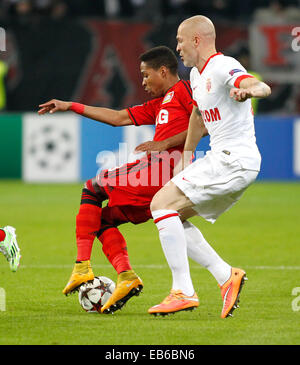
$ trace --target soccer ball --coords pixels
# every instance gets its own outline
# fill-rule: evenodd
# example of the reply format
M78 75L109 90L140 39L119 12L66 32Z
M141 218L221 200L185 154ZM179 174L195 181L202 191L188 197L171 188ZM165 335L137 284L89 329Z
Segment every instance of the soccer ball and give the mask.
M96 313L101 311L102 306L105 304L112 294L115 288L115 283L111 279L104 276L98 276L93 279L93 281L90 281L80 286L78 296L79 302L82 308L87 312L92 312Z

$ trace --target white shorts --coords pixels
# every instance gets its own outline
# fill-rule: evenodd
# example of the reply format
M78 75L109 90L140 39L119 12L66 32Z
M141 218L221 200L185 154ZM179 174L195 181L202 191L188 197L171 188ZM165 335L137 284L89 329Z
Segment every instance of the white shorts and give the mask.
M239 200L245 190L257 178L258 171L243 169L237 157L231 154L230 155L223 152L215 152L209 151L204 158L199 158L171 180L194 204L193 209L201 216L213 224L220 214L226 211Z

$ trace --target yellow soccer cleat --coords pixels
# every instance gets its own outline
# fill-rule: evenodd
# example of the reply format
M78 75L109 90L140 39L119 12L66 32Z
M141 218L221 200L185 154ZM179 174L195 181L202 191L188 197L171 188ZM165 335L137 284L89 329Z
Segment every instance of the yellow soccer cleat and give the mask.
M136 274L133 270L129 270L119 274L116 287L112 295L111 296L101 309L101 313L107 314L112 313L122 308L131 297L135 295L138 296L141 292L143 285L142 281Z
M232 312L237 308L238 308L239 298L240 293L245 280L248 280L245 273L242 269L236 268L231 268L231 276L226 282L226 283L220 286L221 290L221 294L223 301L223 306L221 314L221 318L225 318L229 316L232 316Z
M89 260L87 260L79 263L75 263L71 276L67 284L63 290L63 294L67 295L77 290L82 283L89 281L94 279L94 275Z
M196 293L192 296L188 296L183 294L181 290L171 290L171 293L164 299L162 303L151 307L148 311L149 314L158 315L166 315L177 312L185 310L193 310L199 306L199 301L198 297Z

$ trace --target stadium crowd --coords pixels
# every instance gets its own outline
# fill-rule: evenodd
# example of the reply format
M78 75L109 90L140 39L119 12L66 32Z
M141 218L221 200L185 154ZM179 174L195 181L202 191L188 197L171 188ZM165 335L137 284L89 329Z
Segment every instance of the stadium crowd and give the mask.
M59 18L71 16L95 16L107 19L123 18L137 20L157 20L171 16L185 17L194 14L205 14L216 20L224 20L228 19L242 21L248 21L258 12L260 16L267 17L275 14L281 16L286 12L295 14L300 8L300 0L246 0L242 1L236 0L204 0L200 1L196 0L2 0L0 6L0 18L4 18L10 16L26 17L31 16L51 16L55 18Z
M20 104L20 97L15 96L22 90L23 84L26 90L25 79L19 75L31 74L18 71L21 64L23 68L31 67L31 56L24 58L28 64L19 61L24 50L35 49L34 53L44 52L40 43L41 32L51 38L58 29L67 37L69 27L78 27L82 17L101 21L112 20L119 20L127 22L148 22L154 25L155 32L151 32L150 41L153 45L166 44L174 48L172 29L183 19L196 14L204 14L214 21L221 30L232 26L238 28L245 33L250 29L249 25L254 23L263 24L300 24L300 0L197 0L0 0L0 27L8 31L6 36L8 52L0 53L0 111L9 110L31 110L37 102L33 100L33 95L28 101L26 92ZM299 110L299 84L280 81L274 90L271 97L260 102L259 111L261 113L289 111L289 114ZM225 51L246 64L251 69L249 43L241 36L239 42L235 41L233 46ZM182 78L187 79L190 71L180 63L179 73ZM45 81L39 77L39 82L45 86ZM118 95L116 99L121 100L122 96ZM9 90L6 98L5 90ZM35 40L38 45L33 45ZM84 37L84 31L80 36ZM87 38L85 44L89 44ZM50 81L53 85L53 77Z

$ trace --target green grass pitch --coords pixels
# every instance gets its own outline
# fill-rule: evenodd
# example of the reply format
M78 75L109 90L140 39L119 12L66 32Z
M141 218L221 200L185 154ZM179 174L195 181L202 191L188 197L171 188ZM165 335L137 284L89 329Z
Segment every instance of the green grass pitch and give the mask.
M231 265L244 268L249 279L241 292L240 309L236 310L233 318L221 319L220 315L222 304L219 287L210 273L193 262L190 262L193 281L200 300L200 307L192 312L182 312L168 317L153 317L146 313L149 307L159 303L170 291L171 275L161 249L156 228L152 221L136 226L129 224L120 227L127 240L131 263L144 282L143 293L138 297L132 298L123 309L112 315L87 314L79 306L77 294L67 297L61 293L70 275L76 255L75 234L75 220L80 200L81 184L58 184L51 185L25 184L19 181L0 181L0 226L12 225L17 228L18 241L22 252L21 266L16 273L11 273L3 255L0 256L0 284L2 296L0 306L0 345L76 345L215 345L237 344L250 345L291 345L300 344L300 244L300 183L256 183L248 189L239 203L223 215L212 225L199 218L192 219L219 254ZM104 256L99 242L95 240L92 256L92 263L95 275L104 275L116 280L116 274Z

